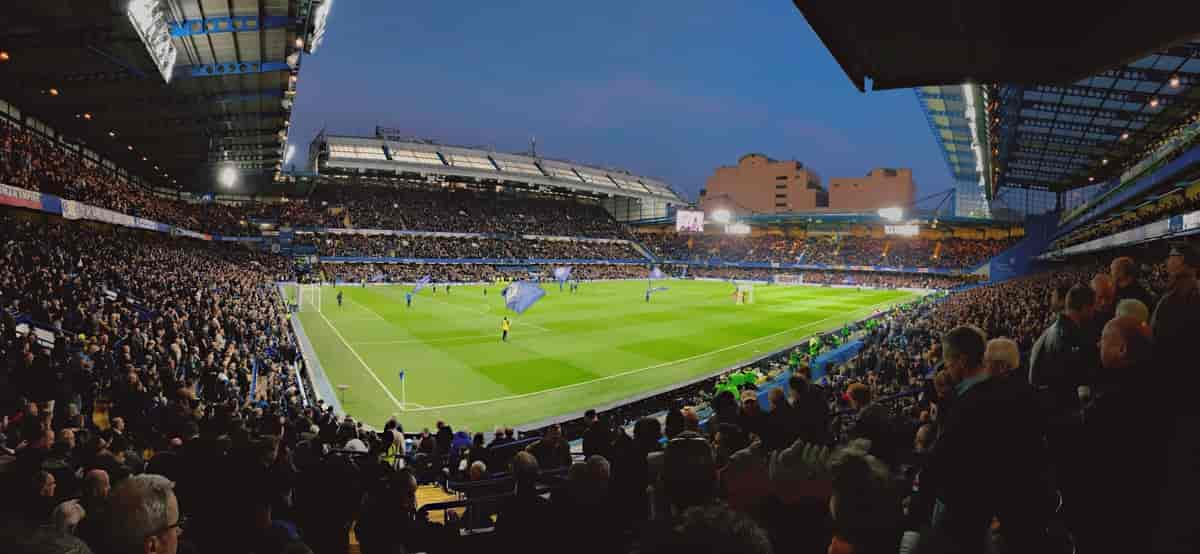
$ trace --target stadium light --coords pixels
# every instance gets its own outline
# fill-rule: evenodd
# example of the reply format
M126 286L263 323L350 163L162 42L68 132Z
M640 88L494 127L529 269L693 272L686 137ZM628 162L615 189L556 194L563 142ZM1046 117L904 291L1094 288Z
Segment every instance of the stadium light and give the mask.
M226 166L219 172L219 181L222 186L226 188L231 188L236 184L238 177L236 170L231 166Z
M1177 76L1172 76L1169 81L1169 85L1173 88L1177 88L1180 86L1181 82L1179 77Z
M878 214L880 217L889 221L900 221L903 217L903 210L898 207L890 207L886 208L882 208L878 210Z
M131 0L128 5L126 15L166 84L170 83L173 75L178 53L172 41L168 20L172 18L167 9L160 0Z
M6 62L10 60L10 54L6 51L0 51L0 62Z
M293 157L295 152L295 145L288 145L285 156L284 163L289 163Z
M725 230L727 234L742 235L746 235L750 234L751 230L750 226L744 223L734 223L725 226Z
M731 214L729 210L723 209L719 209L712 212L712 216L713 220L719 223L728 223L731 218Z

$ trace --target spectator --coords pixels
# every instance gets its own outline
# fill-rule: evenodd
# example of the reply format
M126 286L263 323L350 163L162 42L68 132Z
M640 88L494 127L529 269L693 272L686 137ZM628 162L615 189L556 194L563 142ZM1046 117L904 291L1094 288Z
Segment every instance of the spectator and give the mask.
M824 444L830 444L830 425L827 402L821 389L811 383L805 374L796 374L788 380L790 403L793 410L795 431L796 437L807 443Z
M1085 438L1079 443L1085 447L1076 470L1087 472L1084 480L1093 486L1081 487L1079 498L1072 499L1072 504L1083 510L1078 519L1082 522L1077 537L1081 551L1136 551L1145 549L1145 540L1150 534L1154 499L1156 463L1152 449L1111 449L1112 437L1143 435L1145 415L1154 411L1149 403L1153 393L1142 385L1152 363L1152 349L1149 326L1131 317L1119 317L1105 324L1101 338L1101 359L1103 370L1098 379L1094 401L1087 411L1083 430Z
M1113 281L1107 273L1100 273L1093 277L1091 284L1091 288L1095 296L1095 312L1093 320L1101 326L1113 317L1115 308L1116 298L1116 291Z
M722 505L714 504L690 508L681 515L681 525L660 543L646 549L647 552L667 554L689 554L701 552L717 552L735 554L771 554L773 550L768 535L753 519Z
M1044 392L1048 413L1055 417L1061 417L1079 408L1076 387L1090 383L1099 361L1094 340L1088 330L1094 314L1095 296L1091 289L1078 285L1071 288L1067 295L1065 310L1035 343L1031 354L1029 382Z
M588 427L583 436L582 446L584 456L589 458L594 455L599 455L606 458L612 458L612 433L607 417L597 416L596 411L589 409L585 415L585 423Z
M985 351L984 360L991 377L1002 379L1007 378L1020 368L1020 355L1017 342L1005 337L988 340Z
M1114 259L1110 264L1110 275L1115 287L1115 299L1118 303L1123 300L1130 299L1141 301L1145 307L1155 306L1154 296L1144 288L1138 280L1138 268L1133 259L1127 256L1122 256Z
M183 531L185 522L181 515L178 502L174 493L174 484L161 476L148 474L135 476L126 479L115 488L110 496L110 510L109 545L114 553L174 554L179 546L179 538Z
M1121 300L1117 303L1114 316L1118 318L1123 317L1131 317L1143 323L1149 323L1149 308L1139 300L1135 298L1126 298Z
M835 534L828 550L832 554L880 554L896 552L900 542L900 502L891 482L886 465L868 454L853 448L844 448L831 459L833 491L829 504L829 510L834 522Z
M1200 540L1195 526L1185 521L1181 512L1200 492L1200 477L1194 472L1200 461L1200 443L1194 430L1200 427L1200 417L1184 407L1191 405L1187 395L1195 391L1198 379L1193 372L1173 373L1176 378L1165 400L1167 462L1158 510L1159 520L1152 535L1154 539L1152 548L1157 552L1179 552L1194 551ZM1200 254L1190 245L1177 245L1171 250L1166 263L1167 291L1159 301L1152 319L1156 366L1163 368L1179 368L1182 361L1194 359L1194 335L1200 326L1200 292L1198 288L1196 271L1200 264Z
M405 468L387 476L369 492L355 530L364 554L407 552L426 552L435 553L445 551L448 536L443 528L426 520L424 515L417 512L417 483L413 474Z
M540 496L537 490L537 482L539 467L537 458L528 452L521 452L514 457L511 470L515 481L515 494L503 503L496 521L496 532L503 551L514 552L520 550L524 551L547 552L557 551L559 546L550 541L529 541L529 537L536 537L541 529L555 518L550 502Z
M946 538L955 553L983 552L985 533L994 516L999 518L1006 543L1017 552L1041 551L1048 519L1049 487L1047 480L1047 457L1044 451L1042 415L1032 395L1024 394L1022 389L993 380L983 362L987 339L978 329L958 326L944 336L942 348L946 369L958 383L956 390L957 401L921 475L921 488L937 496L939 509L935 510L935 530ZM978 475L989 475L989 479L980 479Z
M748 389L741 392L741 410L738 417L737 424L741 429L747 433L761 438L764 435L766 426L766 415L762 411L758 396L757 391Z
M571 463L571 457L568 443L563 439L561 426L552 424L547 430L543 438L526 447L526 451L530 453L537 459L539 468L550 470L569 467Z

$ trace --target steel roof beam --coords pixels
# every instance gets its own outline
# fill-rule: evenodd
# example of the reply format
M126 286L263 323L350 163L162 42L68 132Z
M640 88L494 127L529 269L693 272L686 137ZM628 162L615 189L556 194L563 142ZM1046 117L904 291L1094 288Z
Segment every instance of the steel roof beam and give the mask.
M1060 129L1086 133L1091 132L1095 134L1106 133L1119 137L1124 133L1128 133L1132 136L1138 134L1139 130L1129 128L1071 122L1062 120L1027 116L1020 119L1019 124L1044 129ZM1018 126L1018 132L1025 131ZM1120 139L1112 139L1115 141Z
M266 29L286 28L292 24L292 20L286 16L268 16L260 18L256 15L244 16L214 17L199 19L188 19L171 24L170 34L173 38L231 32L256 31Z
M266 73L281 71L291 71L291 68L286 61L267 61L265 62L232 62L209 64L178 66L175 70L174 78L179 79L209 77L217 77L231 75Z

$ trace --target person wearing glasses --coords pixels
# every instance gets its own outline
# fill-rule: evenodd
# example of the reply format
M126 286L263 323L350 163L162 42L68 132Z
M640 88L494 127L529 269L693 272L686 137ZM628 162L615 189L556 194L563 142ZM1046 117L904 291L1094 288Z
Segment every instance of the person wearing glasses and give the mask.
M109 536L112 553L135 554L176 554L179 544L179 538L186 522L179 509L178 501L174 492L174 483L160 475L144 474L127 478L114 488L109 496L110 504Z

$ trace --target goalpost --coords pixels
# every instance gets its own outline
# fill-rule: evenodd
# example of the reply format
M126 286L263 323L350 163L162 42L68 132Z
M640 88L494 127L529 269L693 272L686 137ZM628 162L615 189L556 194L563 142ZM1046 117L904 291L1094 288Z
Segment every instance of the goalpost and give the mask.
M734 296L735 298L735 304L739 305L746 304L750 304L754 303L754 287L750 284L737 284Z
M298 292L298 304L300 312L321 312L322 296L322 288L320 284L300 284Z

